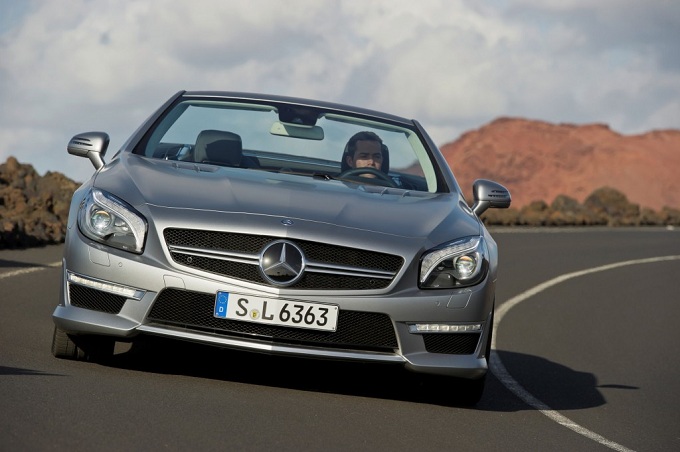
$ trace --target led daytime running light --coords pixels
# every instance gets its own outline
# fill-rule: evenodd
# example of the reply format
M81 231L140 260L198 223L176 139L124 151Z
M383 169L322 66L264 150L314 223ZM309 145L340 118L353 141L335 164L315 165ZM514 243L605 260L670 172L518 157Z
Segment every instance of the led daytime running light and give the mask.
M69 282L94 289L137 300L141 300L145 293L145 291L94 279L86 278L70 272L68 272L67 277Z
M477 332L481 331L482 324L453 324L426 323L422 324L414 324L409 326L410 333L464 333Z

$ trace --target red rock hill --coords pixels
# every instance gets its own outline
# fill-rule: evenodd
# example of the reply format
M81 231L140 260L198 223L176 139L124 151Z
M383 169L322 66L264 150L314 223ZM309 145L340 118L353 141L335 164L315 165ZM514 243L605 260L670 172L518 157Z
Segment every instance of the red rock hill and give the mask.
M471 185L476 178L492 179L504 185L511 191L514 207L522 207L536 200L543 200L549 203L562 193L581 202L596 189L605 186L614 188L625 194L631 202L657 210L666 206L675 208L680 207L680 130L654 131L640 135L625 136L611 130L608 126L599 124L582 125L558 124L514 118L500 118L478 129L465 133L459 139L440 147L467 197L471 199Z

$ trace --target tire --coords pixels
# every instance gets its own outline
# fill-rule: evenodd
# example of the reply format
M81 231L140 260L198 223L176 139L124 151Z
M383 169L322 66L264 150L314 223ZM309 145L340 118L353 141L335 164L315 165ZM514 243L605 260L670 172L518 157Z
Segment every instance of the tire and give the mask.
M493 328L495 313L495 299L494 301L494 307L492 311L490 320L489 322L491 329L490 329L485 350L485 357L487 362L487 366L488 366L490 358L492 340L493 336Z
M476 405L480 401L484 391L486 380L486 375L481 378L474 380L462 380L460 384L460 393L459 393L456 401L458 405L471 407Z
M115 344L115 339L101 336L76 336L68 334L55 326L53 335L52 348L52 353L56 358L84 361L103 362L109 359L113 356Z
M419 396L426 400L443 406L454 407L474 407L481 399L484 391L486 380L486 375L477 379L473 379L431 374L424 374L416 376Z
M457 405L470 407L475 405L481 400L485 386L488 372L483 377L475 380L464 379L460 379L458 383L459 392L457 392L456 399L455 401ZM491 346L493 334L494 309L492 311L489 323L491 327L485 346L485 353L484 357L488 366L490 358Z

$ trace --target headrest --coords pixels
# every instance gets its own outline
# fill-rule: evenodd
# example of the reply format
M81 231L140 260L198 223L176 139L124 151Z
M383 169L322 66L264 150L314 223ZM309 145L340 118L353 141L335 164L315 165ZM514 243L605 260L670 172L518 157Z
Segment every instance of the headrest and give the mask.
M231 166L239 166L242 156L242 144L241 137L237 134L231 132L215 130L204 130L199 133L194 150L194 159L197 163L206 161L225 164Z

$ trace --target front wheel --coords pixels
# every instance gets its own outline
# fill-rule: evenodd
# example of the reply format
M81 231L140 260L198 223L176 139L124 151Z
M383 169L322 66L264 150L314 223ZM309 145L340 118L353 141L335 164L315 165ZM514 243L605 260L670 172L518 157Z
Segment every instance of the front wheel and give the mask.
M464 406L475 406L481 399L484 391L486 380L486 375L481 378L473 380L461 380L459 386L459 392L457 395L456 400L457 404Z
M100 336L80 336L70 335L55 326L53 335L52 348L52 353L56 358L84 361L88 361L101 362L111 358L114 352L115 340L112 338Z
M476 405L481 399L485 388L488 372L483 377L476 379L471 379L455 378L451 385L454 389L448 398L448 401L455 405L471 407ZM494 310L492 310L488 324L489 332L484 349L484 358L487 364L487 369L489 365L493 335Z
M474 406L480 401L483 394L488 373L481 378L473 380L461 380L459 386L460 387L459 400L460 404L466 406ZM491 348L493 333L494 313L495 309L492 310L487 326L489 332L485 346L485 353L484 358L486 361L488 367L490 359Z

